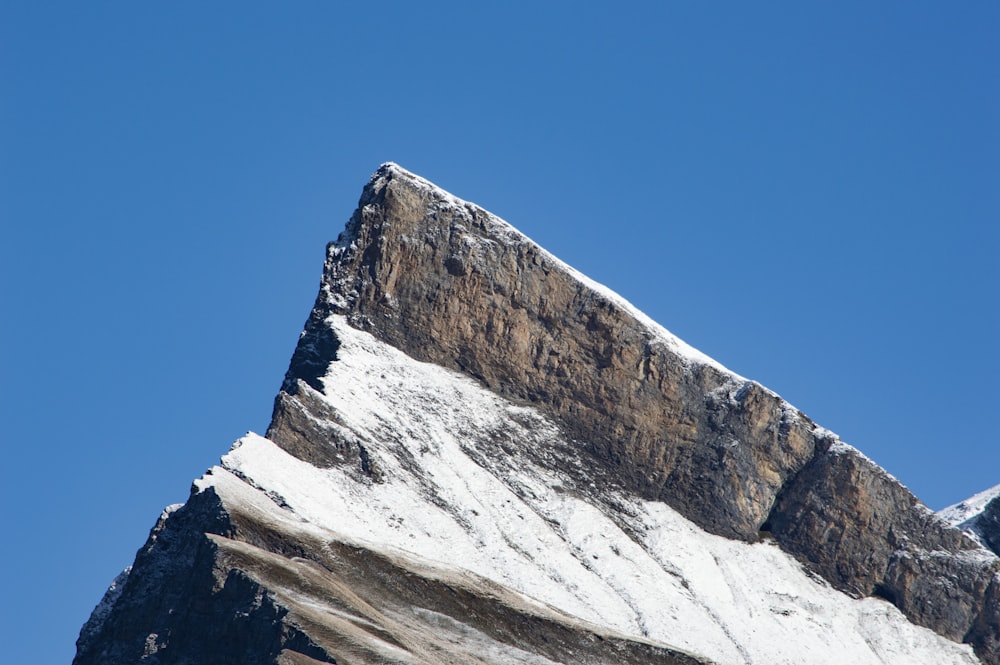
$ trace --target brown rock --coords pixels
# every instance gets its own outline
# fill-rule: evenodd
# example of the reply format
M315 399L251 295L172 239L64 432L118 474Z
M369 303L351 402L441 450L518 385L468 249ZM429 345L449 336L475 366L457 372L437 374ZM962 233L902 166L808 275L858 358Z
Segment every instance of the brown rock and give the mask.
M819 453L783 490L765 527L785 549L798 557L838 588L858 597L875 594L893 602L913 621L959 642L967 639L982 611L985 592L1000 562L957 529L950 527L919 502L904 486L869 459L831 437L822 441Z

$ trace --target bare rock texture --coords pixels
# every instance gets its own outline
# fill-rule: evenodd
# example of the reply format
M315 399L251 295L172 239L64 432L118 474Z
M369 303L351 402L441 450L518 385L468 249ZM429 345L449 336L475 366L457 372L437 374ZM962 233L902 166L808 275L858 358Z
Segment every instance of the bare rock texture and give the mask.
M282 622L288 610L276 604L272 595L246 572L228 563L224 544L235 534L236 526L214 491L194 494L189 502L176 512L162 516L137 556L132 573L124 582L121 594L108 616L85 626L74 663L197 663L206 662L258 664L273 663L280 652L293 649L308 655L322 655L312 642L299 630Z
M913 622L930 627L955 641L969 640L985 653L976 625L986 610L985 595L1000 569L999 561L958 530L950 527L919 502L906 488L866 457L831 438L826 440L814 458L783 490L765 527L787 550L808 563L835 586L855 596L878 595L899 606Z
M979 530L987 545L996 553L1000 554L1000 497L990 502L985 508L978 521Z

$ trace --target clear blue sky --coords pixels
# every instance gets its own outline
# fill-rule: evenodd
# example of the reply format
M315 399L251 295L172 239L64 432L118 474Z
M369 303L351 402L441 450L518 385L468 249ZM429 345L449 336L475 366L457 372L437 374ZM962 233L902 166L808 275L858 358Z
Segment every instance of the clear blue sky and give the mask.
M185 500L190 483L248 429L264 432L274 396L318 286L324 245L342 229L370 172L389 159L504 217L563 259L613 288L696 347L770 387L882 464L936 509L1000 482L998 311L1000 252L1000 4L992 2L791 3L647 2L585 7L580 3L64 2L7 1L0 4L0 285L3 472L0 647L10 663L68 664L78 629L115 574L129 563L164 505Z

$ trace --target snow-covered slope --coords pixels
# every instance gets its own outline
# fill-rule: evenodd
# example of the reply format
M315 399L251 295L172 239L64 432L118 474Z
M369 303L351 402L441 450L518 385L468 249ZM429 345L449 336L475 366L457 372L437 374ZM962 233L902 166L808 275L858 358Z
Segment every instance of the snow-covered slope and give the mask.
M972 650L909 623L895 607L880 599L855 600L829 587L771 542L749 544L709 535L663 504L611 495L606 505L595 505L563 490L566 479L515 459L494 459L492 451L506 442L557 448L558 426L530 408L511 404L455 372L414 360L334 316L327 320L342 344L323 381L323 397L335 418L325 424L363 442L382 482L360 482L344 467L321 469L292 456L261 436L247 435L223 458L221 468L197 482L202 490L233 474L270 496L298 518L374 549L398 551L457 568L464 568L568 614L612 630L700 653L720 663L935 663L976 663Z
M998 485L978 493L969 498L940 510L937 514L947 522L956 526L960 526L979 515L984 510L988 503L1000 495L1000 485Z
M969 498L945 508L938 512L939 516L951 525L963 530L985 547L990 547L983 532L983 522L984 512L989 504L1000 496L1000 485L998 485L978 493Z

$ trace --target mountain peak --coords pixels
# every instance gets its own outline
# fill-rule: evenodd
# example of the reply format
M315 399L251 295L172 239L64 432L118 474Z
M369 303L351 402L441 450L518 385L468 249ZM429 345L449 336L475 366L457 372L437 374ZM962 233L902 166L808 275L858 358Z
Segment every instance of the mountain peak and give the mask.
M813 424L771 392L732 373L652 321L625 300L566 265L498 217L400 169L391 168L371 179L343 235L328 248L320 295L291 365L307 369L301 378L290 373L285 389L294 393L294 379L315 380L311 373L334 358L317 356L317 349L331 349L327 319L336 314L411 356L465 373L504 397L548 409L596 454L593 473L601 473L611 459L624 481L649 499L673 495L684 513L718 534L754 539L784 478L792 474L813 453ZM706 477L700 449L672 449L666 441L689 439L713 417L723 421L749 404L764 426L781 432L768 462L773 469L761 474L749 452L731 453ZM704 393L716 394L709 414L703 406L681 421L662 420L663 393L704 403ZM278 409L270 432L283 431L282 409ZM731 422L741 431L753 426L741 416ZM675 457L670 465L649 463L665 455ZM730 488L737 482L746 490L735 498ZM744 436L721 428L733 440Z
M567 266L504 221L390 162L374 173L343 233L328 245L319 294L293 354L266 436L247 435L196 484L187 505L163 515L128 576L85 630L76 664L148 662L179 665L192 657L253 663L397 662L650 663L973 663L1000 664L998 558L932 514L892 476L766 388L735 374L681 341L620 297Z

